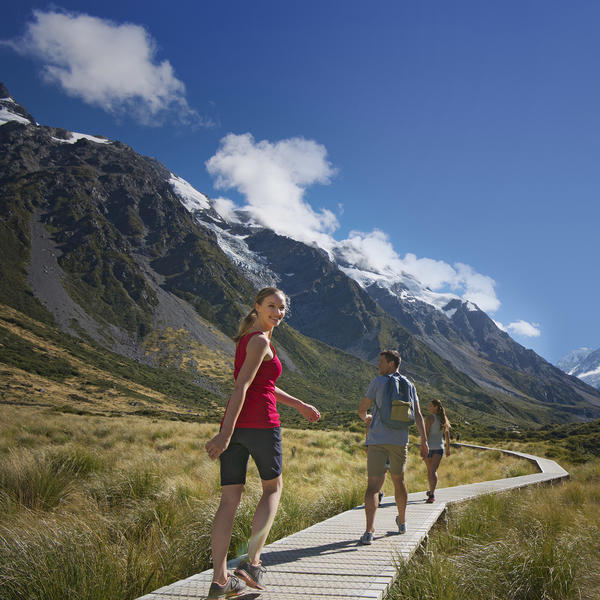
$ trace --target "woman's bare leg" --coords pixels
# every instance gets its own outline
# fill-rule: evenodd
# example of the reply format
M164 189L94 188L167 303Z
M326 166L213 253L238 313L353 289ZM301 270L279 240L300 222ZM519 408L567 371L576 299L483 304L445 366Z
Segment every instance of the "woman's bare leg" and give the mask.
M261 553L269 533L276 514L282 490L282 475L272 480L261 480L263 493L255 511L252 526L252 533L249 541L248 552L249 561L254 565L259 564Z
M437 485L438 480L437 471L443 455L438 454L434 454L431 458L426 458L428 473L429 490L433 496Z
M227 485L222 487L221 501L214 518L211 539L212 559L214 572L212 580L220 584L224 584L227 579L227 555L231 539L234 519L237 509L239 505L244 487L243 483L242 484Z

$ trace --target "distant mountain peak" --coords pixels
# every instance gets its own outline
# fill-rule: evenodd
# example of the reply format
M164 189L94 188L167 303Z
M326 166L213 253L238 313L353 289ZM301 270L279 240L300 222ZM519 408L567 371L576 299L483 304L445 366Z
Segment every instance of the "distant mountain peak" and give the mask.
M4 83L0 82L0 126L8 122L15 121L27 125L35 125L37 124L33 116L22 106L13 99Z
M600 349L594 350L590 348L583 347L570 352L557 362L556 366L568 374L578 378L597 389L600 389Z

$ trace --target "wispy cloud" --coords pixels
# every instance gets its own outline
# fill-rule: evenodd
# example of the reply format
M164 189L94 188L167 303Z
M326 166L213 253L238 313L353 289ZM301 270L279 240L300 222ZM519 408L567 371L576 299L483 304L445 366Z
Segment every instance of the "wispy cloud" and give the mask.
M10 47L21 54L39 59L43 64L42 75L47 82L57 84L69 95L114 114L129 114L145 125L160 124L168 118L190 125L211 125L210 120L205 119L189 106L185 97L185 85L175 75L169 60L158 61L156 45L149 33L141 26L127 23L121 24L84 14L35 10L22 38L2 41L2 45Z

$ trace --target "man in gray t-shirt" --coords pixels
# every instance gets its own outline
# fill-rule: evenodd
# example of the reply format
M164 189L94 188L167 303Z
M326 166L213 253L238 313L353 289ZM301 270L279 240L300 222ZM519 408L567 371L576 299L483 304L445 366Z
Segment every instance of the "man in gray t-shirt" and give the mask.
M379 369L380 375L371 382L365 396L359 405L358 414L368 427L366 442L367 450L367 467L368 479L365 497L366 531L360 539L360 544L371 544L374 536L374 519L378 504L378 494L385 481L386 463L389 459L389 468L394 487L398 514L396 521L400 533L406 533L405 515L407 499L407 490L404 477L408 440L408 424L403 429L391 429L382 422L378 408L382 406L384 392L390 376L398 372L401 360L400 356L396 351L384 350L379 355ZM416 390L411 382L407 380L409 390L409 395L417 428L421 438L420 457L425 458L428 454L428 447L423 418L421 413ZM374 404L373 411L368 415L367 410Z

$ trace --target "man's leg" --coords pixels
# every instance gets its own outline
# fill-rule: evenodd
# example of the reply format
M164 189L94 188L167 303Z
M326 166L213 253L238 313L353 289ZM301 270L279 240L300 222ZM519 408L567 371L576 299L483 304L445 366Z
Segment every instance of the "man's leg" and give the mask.
M378 494L383 486L385 479L385 475L381 476L368 476L367 487L365 494L366 531L370 532L374 532L374 522L375 514L379 504L378 499Z
M398 526L405 524L405 516L407 500L407 489L404 477L404 473L407 457L407 446L388 446L388 451L390 458L390 474L394 487L395 497L398 513Z
M404 478L404 473L397 475L391 475L392 481L394 485L395 497L398 513L398 524L405 524L405 517L407 501L407 489Z

